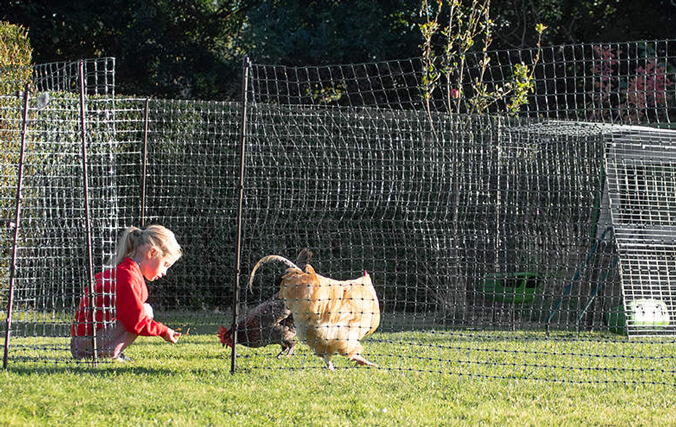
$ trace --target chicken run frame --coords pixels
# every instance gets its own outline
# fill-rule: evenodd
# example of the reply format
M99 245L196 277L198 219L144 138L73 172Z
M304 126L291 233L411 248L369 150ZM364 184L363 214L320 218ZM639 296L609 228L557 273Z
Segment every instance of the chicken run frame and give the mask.
M108 58L35 66L28 83L5 71L14 89L1 97L2 187L1 330L4 341L4 367L46 364L89 366L69 356L70 328L76 306L97 271L112 254L121 229L130 225L162 224L175 231L185 255L159 282L149 283L150 301L159 320L194 334L215 335L219 326L229 326L276 293L275 282L284 265L268 264L259 270L250 290L246 286L253 265L264 255L277 254L293 260L303 247L313 250L312 266L323 275L345 280L369 271L380 302L381 322L376 332L364 340L365 356L387 370L437 372L450 375L533 379L581 383L622 382L674 384L676 369L676 131L670 130L676 118L676 45L670 40L616 44L555 46L542 49L492 52L491 66L485 71L492 89L509 83L513 63L534 64L534 87L519 115L449 113L448 103L425 85L423 59L322 67L282 67L243 62L241 103L127 98L115 94L115 60ZM232 369L321 369L324 364L300 343L294 355L277 359L278 345L253 350L236 344L231 354ZM468 60L468 73L479 71L479 57ZM339 356L333 360L342 369L348 364Z

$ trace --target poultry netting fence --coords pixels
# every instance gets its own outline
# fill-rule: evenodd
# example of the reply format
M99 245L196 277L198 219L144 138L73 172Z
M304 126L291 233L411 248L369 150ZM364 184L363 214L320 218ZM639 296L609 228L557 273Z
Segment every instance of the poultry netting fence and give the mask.
M53 65L61 77L40 68L30 92L2 97L3 185L3 329L7 363L75 364L69 352L70 329L78 302L113 251L120 231L130 225L163 224L174 231L185 253L164 279L147 284L156 317L185 334L209 336L218 347L217 330L232 327L235 306L240 324L256 324L262 329L239 331L235 354L238 369L323 369L324 362L313 354L318 348L297 338L293 354L277 358L281 340L263 336L271 327L255 307L277 297L286 263L274 261L261 265L249 289L250 272L261 257L274 253L301 264L296 257L304 247L312 251L311 265L318 275L343 280L370 277L377 298L330 298L325 313L349 312L372 321L375 310L381 315L375 332L363 338L361 356L382 369L503 378L523 378L582 383L610 382L673 383L674 360L672 287L674 261L668 219L673 217L674 162L669 155L649 154L650 162L640 162L646 140L668 154L676 142L671 127L675 114L673 91L675 54L672 41L563 46L543 49L536 65L536 51L496 52L487 73L495 88L510 82L513 63L535 64L535 84L521 117L450 112L456 104L425 85L423 59L343 66L290 68L245 63L243 103L140 99L114 96L114 62L109 60ZM660 219L652 239L625 238L624 229L644 228L656 214ZM297 332L319 326L295 307ZM351 323L332 322L322 325L338 337ZM340 370L353 363L338 355L332 361ZM618 123L658 126L665 130L623 126ZM287 305L300 301L287 295ZM628 159L641 170L626 167ZM471 86L461 92L471 97Z

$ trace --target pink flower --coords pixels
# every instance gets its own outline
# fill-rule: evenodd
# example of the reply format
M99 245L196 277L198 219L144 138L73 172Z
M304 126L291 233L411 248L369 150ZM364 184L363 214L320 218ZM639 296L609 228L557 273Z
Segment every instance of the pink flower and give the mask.
M602 82L608 82L610 79L615 67L618 63L616 56L609 47L595 46L593 48L595 54L599 59L594 61L591 68L591 72L596 75L600 76Z
M656 59L647 61L645 67L641 66L636 69L636 76L629 79L627 89L628 103L638 108L652 107L664 105L667 100L667 90L675 84L667 77L664 65L658 65Z

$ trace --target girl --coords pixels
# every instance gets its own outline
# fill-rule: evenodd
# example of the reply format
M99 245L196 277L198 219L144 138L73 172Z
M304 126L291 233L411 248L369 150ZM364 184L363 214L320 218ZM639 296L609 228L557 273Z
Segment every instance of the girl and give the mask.
M131 360L122 353L139 335L148 336L160 336L167 342L176 343L181 334L154 320L152 307L147 303L148 291L144 278L151 282L164 276L168 270L182 255L181 249L175 238L174 233L161 225L152 225L143 230L130 226L122 235L118 243L114 260L115 269L99 273L95 277L95 322L97 326L96 339L97 356L101 358L110 358L120 361ZM89 288L87 288L78 308L71 330L71 353L75 359L91 358L93 354L91 311L89 304Z

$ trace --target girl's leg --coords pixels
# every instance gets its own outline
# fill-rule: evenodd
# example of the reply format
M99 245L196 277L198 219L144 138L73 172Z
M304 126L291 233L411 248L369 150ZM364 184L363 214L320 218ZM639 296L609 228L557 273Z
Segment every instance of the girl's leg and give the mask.
M72 356L75 360L80 360L84 358L91 358L93 353L92 348L92 341L91 337L77 336L71 337L70 348Z
M121 322L117 321L114 324L108 325L98 331L97 338L97 352L100 358L116 358L130 345L134 342L138 335L127 332ZM72 355L75 359L92 358L93 354L92 337L72 337L70 346ZM152 319L154 316L154 312L150 304L145 303L144 308L145 315Z
M97 353L100 358L117 358L128 346L134 342L138 335L127 332L121 322L117 321L115 323L107 326L98 331L97 338ZM91 337L71 337L71 354L76 359L93 358L93 349Z
M130 345L134 342L138 335L127 332L121 322L117 321L111 328L108 328L101 338L99 350L99 355L102 357L116 358Z

